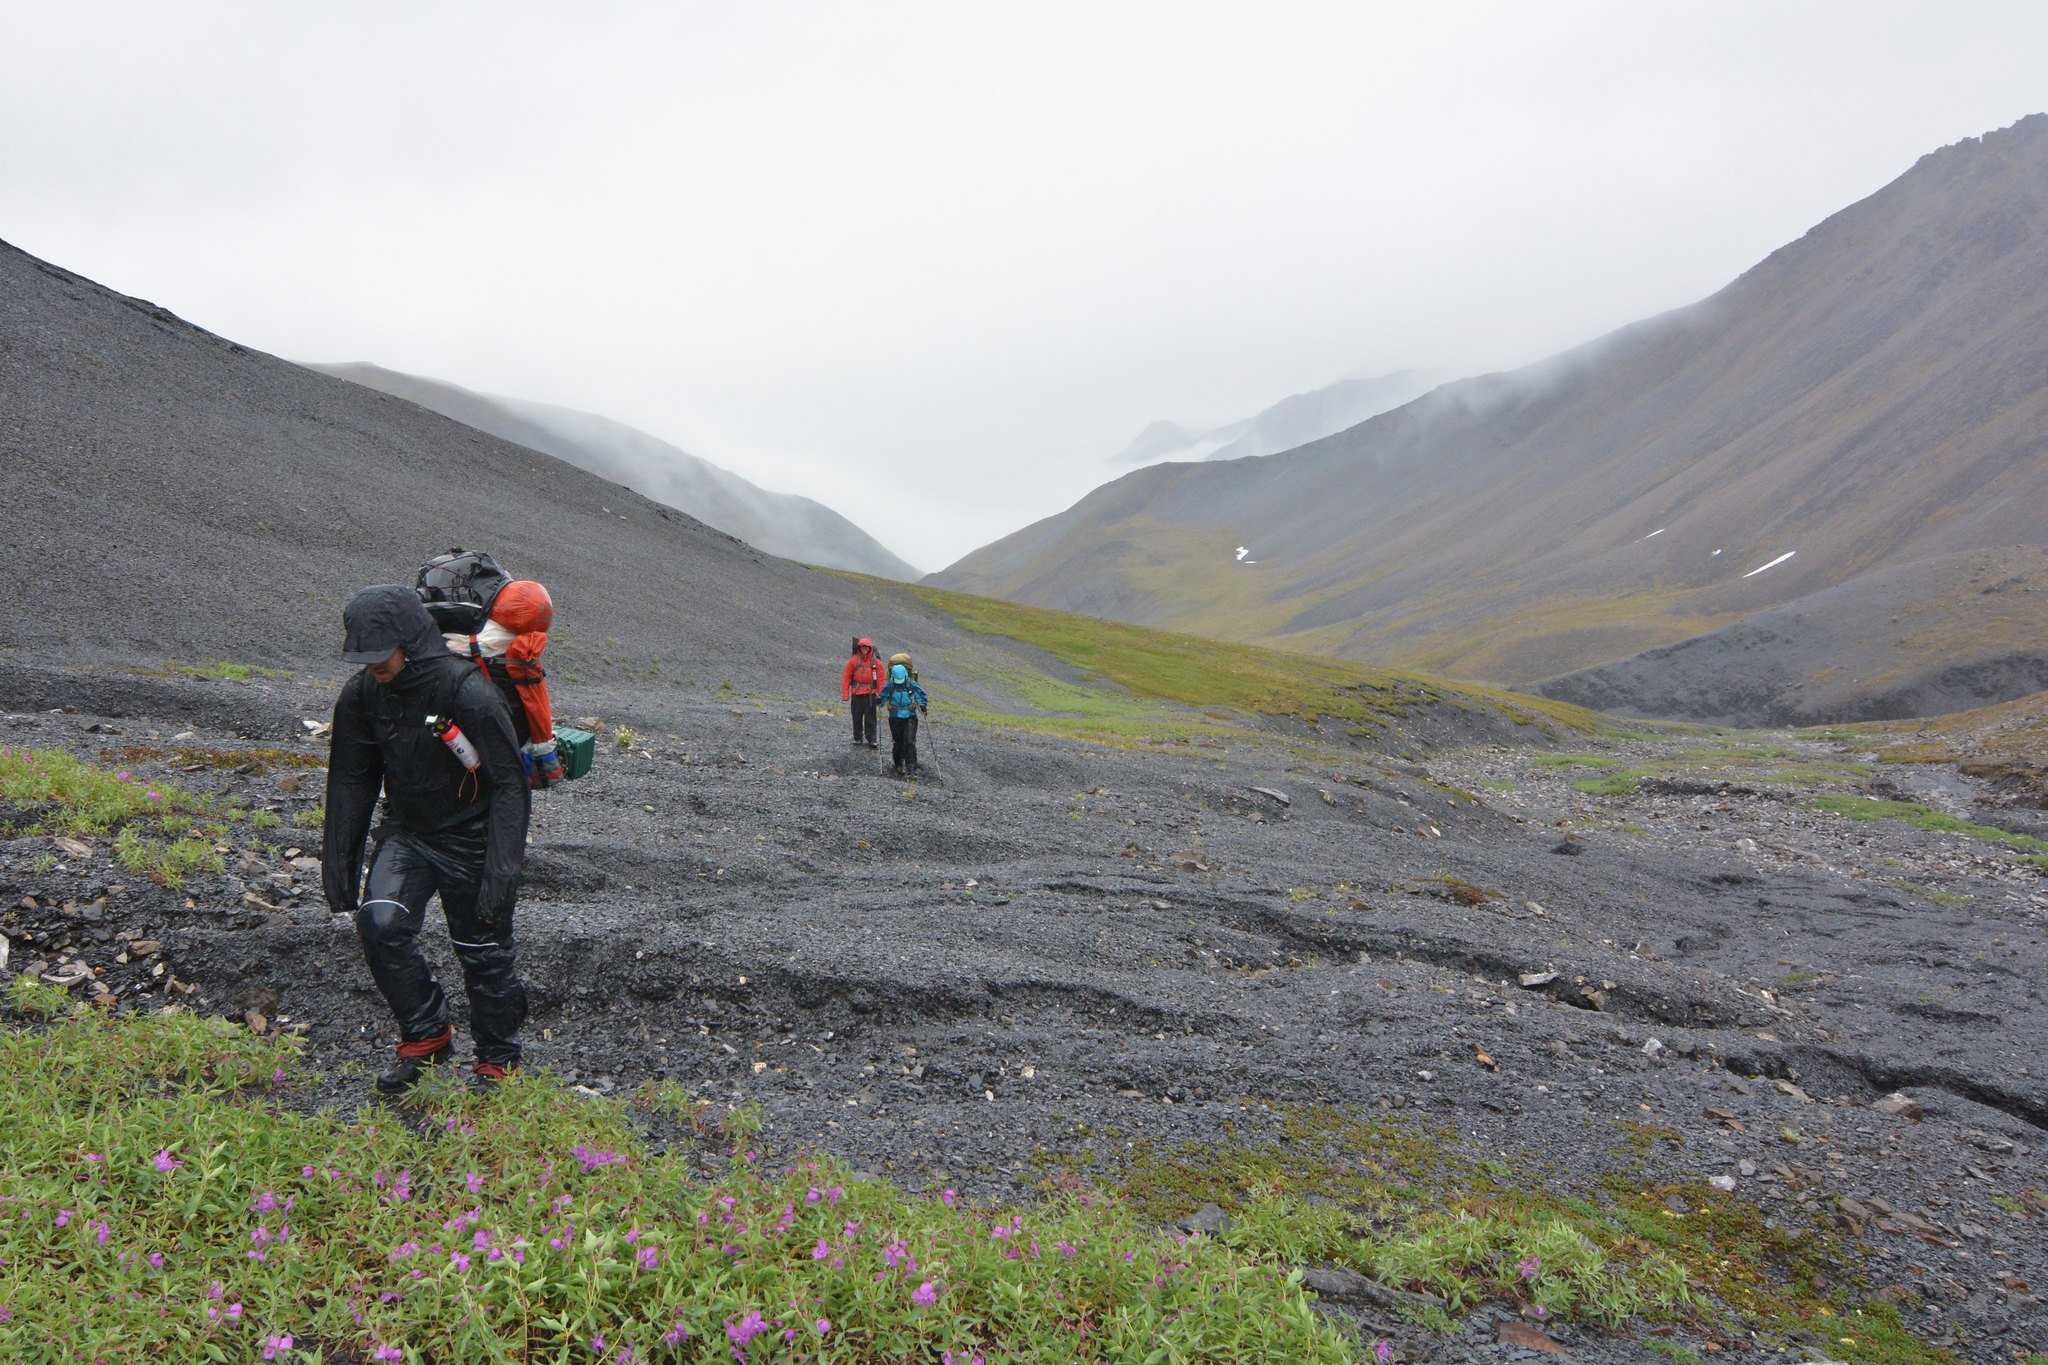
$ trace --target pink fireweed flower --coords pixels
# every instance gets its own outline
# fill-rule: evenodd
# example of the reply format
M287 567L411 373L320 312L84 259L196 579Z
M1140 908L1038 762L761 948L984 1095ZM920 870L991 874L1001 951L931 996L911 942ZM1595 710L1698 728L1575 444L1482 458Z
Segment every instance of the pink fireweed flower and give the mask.
M655 1248L651 1246L641 1247L635 1259L642 1270L652 1270L657 1267L659 1260L658 1254Z
M272 1212L278 1207L276 1198L272 1192L264 1191L248 1206L251 1211L266 1213Z
M182 1167L185 1163L172 1157L167 1149L159 1151L152 1160L154 1167L160 1172L167 1173Z
M106 1159L103 1154L95 1153L86 1153L84 1159L88 1162L96 1165L103 1164Z
M911 1296L912 1302L922 1306L928 1306L936 1302L939 1293L932 1281L926 1280L921 1283Z
M371 1357L372 1361L401 1361L403 1357L403 1352L399 1347L391 1345L380 1345Z
M812 1249L812 1260L825 1260L830 1254L830 1248L828 1242L821 1238Z
M664 1333L661 1339L665 1344L671 1347L679 1347L684 1340L689 1336L689 1332L683 1323L678 1320L668 1332Z
M956 1204L957 1200L957 1194L952 1188L942 1189L940 1197L943 1204L950 1207Z
M473 1173L465 1176L465 1184L470 1194L480 1194L485 1183L485 1176Z
M829 1333L832 1327L830 1320L825 1318L818 1318L814 1325L816 1330L821 1336Z
M164 1268L166 1257L159 1251L153 1251L148 1254L146 1260L153 1270L160 1271Z
M76 1216L76 1210L60 1209L55 1218L55 1226L60 1227L67 1226L72 1217Z
M1534 1256L1529 1256L1517 1262L1516 1267L1522 1280L1527 1281L1534 1278L1540 1269L1540 1260Z
M1381 1365L1391 1365L1394 1356L1394 1352L1385 1340L1380 1340L1375 1344L1374 1353Z
M94 1233L95 1243L100 1246L106 1246L111 1236L110 1225L102 1220L94 1220L90 1225Z
M293 1339L289 1333L267 1337L264 1344L263 1359L268 1360L275 1359L280 1351L290 1350L293 1344Z
M767 1328L767 1324L759 1311L750 1311L737 1323L727 1319L725 1324L727 1337L736 1347L744 1347L756 1335Z
M461 1252L450 1253L449 1259L454 1268L459 1272L468 1272L471 1262L469 1257Z

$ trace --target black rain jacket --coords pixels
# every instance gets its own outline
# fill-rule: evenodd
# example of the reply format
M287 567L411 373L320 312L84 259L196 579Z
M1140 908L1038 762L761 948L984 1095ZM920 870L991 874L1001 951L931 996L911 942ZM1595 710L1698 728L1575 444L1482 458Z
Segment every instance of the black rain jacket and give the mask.
M381 787L388 821L421 836L482 823L486 846L477 908L487 919L496 919L512 904L524 859L530 793L509 713L497 685L470 661L450 653L439 631L411 588L366 588L350 606L372 612L375 626L406 651L407 663L388 688L378 683L366 667L342 687L333 715L322 861L323 889L330 907L340 913L358 908L366 841ZM451 716L481 757L480 768L472 775L425 722L428 715Z

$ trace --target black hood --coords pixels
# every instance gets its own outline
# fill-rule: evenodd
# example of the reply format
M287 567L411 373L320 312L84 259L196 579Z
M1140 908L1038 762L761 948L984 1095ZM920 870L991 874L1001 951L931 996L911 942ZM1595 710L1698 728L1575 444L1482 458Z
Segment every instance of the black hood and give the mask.
M441 633L413 588L397 585L378 585L359 590L344 609L344 661L362 664L381 662L396 648L403 648L409 660L427 660L449 654Z

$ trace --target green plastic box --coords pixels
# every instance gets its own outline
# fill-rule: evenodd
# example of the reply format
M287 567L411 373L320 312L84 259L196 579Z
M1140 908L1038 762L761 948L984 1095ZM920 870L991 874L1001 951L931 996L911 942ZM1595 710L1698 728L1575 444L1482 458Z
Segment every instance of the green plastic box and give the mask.
M591 732L573 728L557 726L554 731L558 755L564 767L566 777L573 780L587 775L592 768L597 737Z

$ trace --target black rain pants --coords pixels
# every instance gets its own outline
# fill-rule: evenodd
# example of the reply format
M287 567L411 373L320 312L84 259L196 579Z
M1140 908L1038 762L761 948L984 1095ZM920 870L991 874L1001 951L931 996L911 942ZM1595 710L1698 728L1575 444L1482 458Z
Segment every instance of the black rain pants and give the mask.
M850 700L854 742L875 745L877 738L876 715L878 698L874 693L862 694L855 693Z
M476 912L486 844L482 825L424 835L398 829L380 840L373 853L356 924L372 976L396 1018L403 1042L431 1039L450 1028L446 996L416 944L428 901L438 892L451 941L464 975L478 1062L513 1067L521 1060L517 1033L527 1016L527 996L515 966L511 906L493 923L485 924Z
M892 714L889 718L889 726L892 738L892 761L896 772L915 772L918 766L916 744L919 718L916 714L900 717Z

